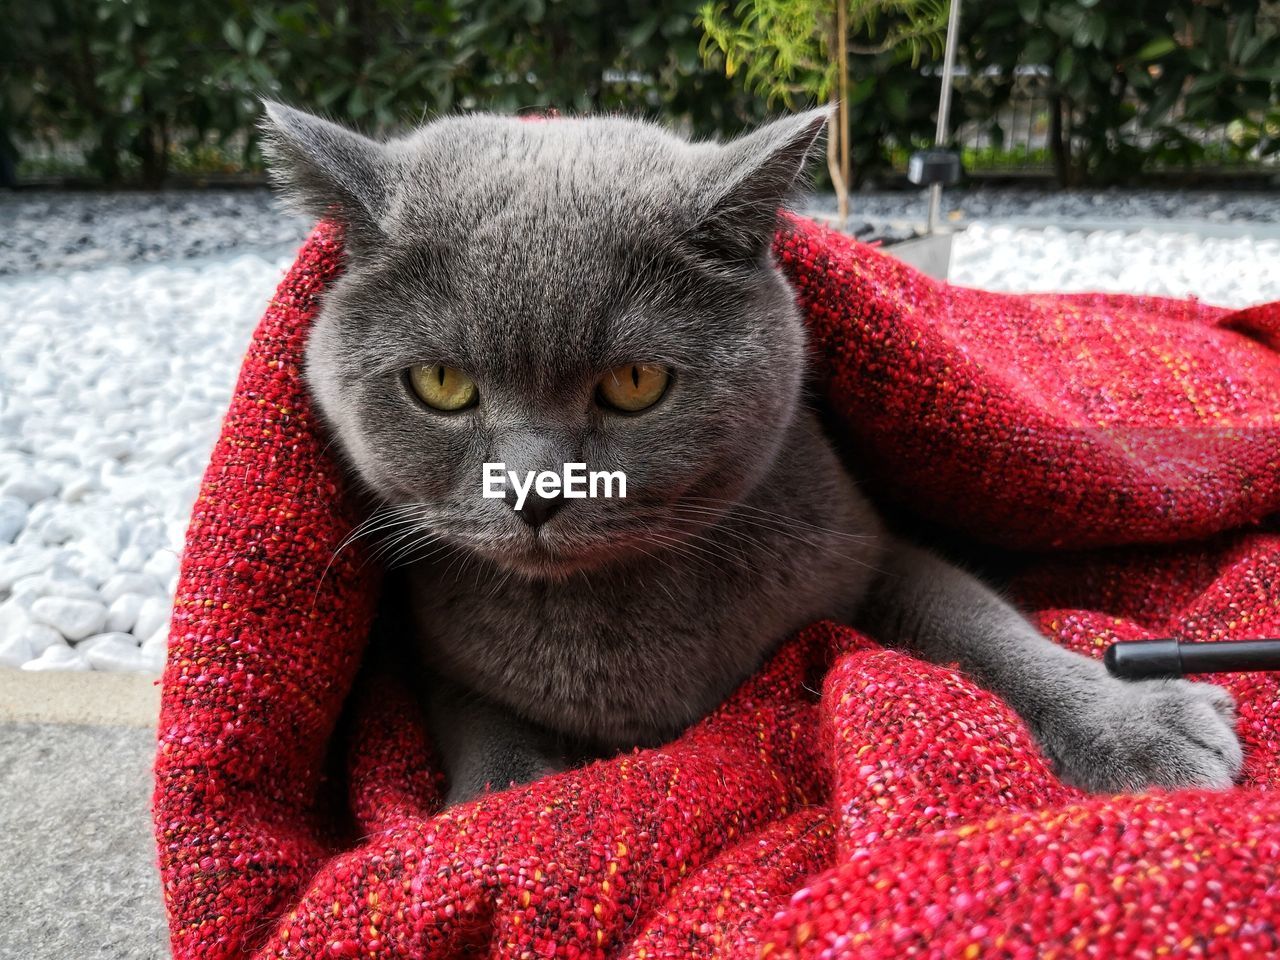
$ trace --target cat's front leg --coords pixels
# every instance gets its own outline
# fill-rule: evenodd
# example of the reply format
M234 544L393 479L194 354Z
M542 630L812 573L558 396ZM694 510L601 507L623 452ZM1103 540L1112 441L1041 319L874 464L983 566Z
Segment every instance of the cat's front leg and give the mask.
M463 803L484 793L530 782L568 768L569 762L552 734L524 720L511 711L436 674L430 674L426 696L428 723L433 742L441 757L448 783L446 805Z
M1234 702L1220 686L1176 680L1123 681L1109 675L1100 662L1062 649L1039 634L1021 615L981 582L928 552L899 544L881 559L882 574L862 604L859 622L875 639L901 646L934 663L956 663L979 683L1001 696L1026 722L1063 780L1094 792L1135 791L1150 787L1228 787L1241 770L1242 754L1234 728Z

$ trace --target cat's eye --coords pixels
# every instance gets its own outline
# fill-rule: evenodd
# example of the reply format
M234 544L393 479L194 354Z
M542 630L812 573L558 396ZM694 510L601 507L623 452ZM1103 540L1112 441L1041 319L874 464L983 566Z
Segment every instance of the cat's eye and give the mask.
M474 381L460 370L440 364L412 366L408 372L409 382L416 395L426 404L436 410L447 412L457 412L472 406L478 401L478 389Z
M617 410L630 413L642 411L652 406L664 395L670 380L670 374L663 367L652 364L635 363L618 366L606 373L599 383L598 396L602 403Z

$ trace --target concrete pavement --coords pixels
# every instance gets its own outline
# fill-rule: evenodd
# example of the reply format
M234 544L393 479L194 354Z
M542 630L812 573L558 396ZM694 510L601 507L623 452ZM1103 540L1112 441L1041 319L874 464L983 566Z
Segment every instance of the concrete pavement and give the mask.
M169 956L149 814L155 713L158 700L151 677L116 674L36 674L0 669L0 960L160 960Z

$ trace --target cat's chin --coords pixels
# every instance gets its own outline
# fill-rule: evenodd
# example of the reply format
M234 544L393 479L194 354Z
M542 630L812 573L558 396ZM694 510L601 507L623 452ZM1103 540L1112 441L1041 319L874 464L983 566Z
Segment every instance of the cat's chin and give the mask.
M618 543L592 545L552 545L539 539L519 546L505 545L500 547L472 548L473 552L502 569L532 580L561 580L604 569L631 553Z

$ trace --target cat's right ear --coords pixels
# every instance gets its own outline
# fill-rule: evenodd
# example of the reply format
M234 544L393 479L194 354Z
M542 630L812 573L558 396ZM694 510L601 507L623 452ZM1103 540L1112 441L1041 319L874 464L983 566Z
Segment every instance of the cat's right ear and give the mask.
M769 245L777 227L779 208L804 178L806 166L828 126L833 108L825 106L774 121L720 148L706 174L705 208L701 211L697 228L690 234L694 241L720 261L734 263L755 262Z
M386 149L379 143L329 121L273 101L263 101L265 114L260 124L265 136L261 144L271 177L281 189L288 205L315 218L340 222L352 239L373 240L382 235L389 205Z

